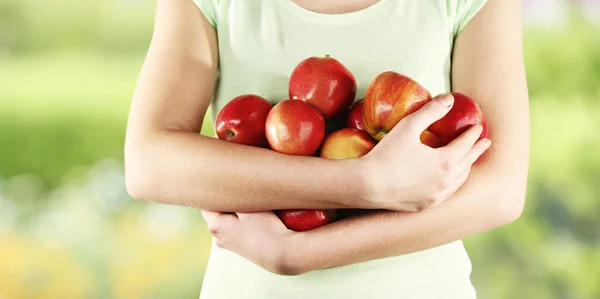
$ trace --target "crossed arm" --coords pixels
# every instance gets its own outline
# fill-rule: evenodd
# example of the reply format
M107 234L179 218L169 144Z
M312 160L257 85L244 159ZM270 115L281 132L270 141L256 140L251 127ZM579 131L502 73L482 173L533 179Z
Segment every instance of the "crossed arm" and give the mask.
M492 147L482 156L482 160L474 165L468 179L456 193L444 202L420 213L411 213L384 211L373 213L332 224L310 233L311 242L301 242L309 246L303 249L303 256L301 264L293 266L293 271L306 271L332 267L420 251L458 240L468 236L507 224L517 219L522 211L525 199L529 150L529 121L528 96L521 47L520 6L519 1L491 0L470 23L456 40L452 72L453 90L464 93L478 99L491 128Z
M490 0L457 38L453 56L452 89L478 99L487 120L493 145L471 169L467 181L448 199L421 212L378 211L340 221L309 232L297 233L286 231L273 215L256 211L289 208L327 208L370 207L368 188L361 179L360 169L350 161L324 161L318 158L284 156L266 150L243 147L196 135L213 87L217 62L214 32L199 16L182 16L190 13L185 6L167 5L165 1L158 1L163 17L169 18L165 10L182 9L170 16L180 15L191 23L166 35L169 26L156 27L148 62L159 60L156 56L168 55L179 61L167 64L148 63L144 68L132 108L126 150L127 186L133 197L151 201L190 206L205 210L237 212L237 215L205 212L205 217L219 245L243 255L273 272L284 274L295 274L419 251L444 244L509 223L518 218L524 205L529 149L528 98L521 46L520 4L518 0ZM161 40L173 32L181 33L180 47L173 49ZM324 184L320 173L337 174L338 180ZM233 173L236 186L231 186L221 179ZM208 38L199 41L185 37L199 34ZM163 24L182 24L166 20ZM178 98L177 105L168 99ZM268 243L272 251L264 250ZM243 162L243 170L236 169ZM266 187L263 181L272 181ZM282 174L273 178L272 173Z

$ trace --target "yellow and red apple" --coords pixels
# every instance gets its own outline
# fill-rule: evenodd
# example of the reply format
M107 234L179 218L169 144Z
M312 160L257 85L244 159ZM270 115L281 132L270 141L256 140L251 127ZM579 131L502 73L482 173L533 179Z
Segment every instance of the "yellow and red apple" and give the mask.
M409 77L392 71L388 71L380 74L370 83L365 96L364 121L367 132L375 139L379 141L406 116L416 111L432 99L431 94L417 82Z
M367 132L374 138L379 141L406 116L417 111L432 99L431 94L416 81L404 75L390 71L377 75L368 87L364 102L364 121ZM484 128L480 138L487 138L487 124L480 108L474 100L462 93L452 92L454 99L454 104L448 113L429 127L419 136L422 143L434 148L445 146L473 125L482 124Z
M320 155L322 158L333 159L350 159L362 157L371 151L375 147L376 143L367 133L353 128L343 128L328 135L323 144Z

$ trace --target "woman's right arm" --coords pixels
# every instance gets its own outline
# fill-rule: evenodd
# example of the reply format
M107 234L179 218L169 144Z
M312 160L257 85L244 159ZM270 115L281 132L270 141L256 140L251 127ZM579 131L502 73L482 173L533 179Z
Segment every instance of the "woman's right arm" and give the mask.
M211 100L216 80L218 57L216 32L190 0L157 0L155 27L151 44L139 77L129 115L125 148L126 186L130 195L136 199L224 212L244 212L283 209L385 208L404 211L419 210L449 196L448 191L459 187L448 185L464 172L453 171L449 166L471 152L476 132L463 135L454 145L435 150L421 145L417 138L424 128L444 115L450 109L435 100L401 122L372 153L360 159L336 160L285 155L264 149L241 145L200 135L201 125ZM404 178L404 182L393 181Z

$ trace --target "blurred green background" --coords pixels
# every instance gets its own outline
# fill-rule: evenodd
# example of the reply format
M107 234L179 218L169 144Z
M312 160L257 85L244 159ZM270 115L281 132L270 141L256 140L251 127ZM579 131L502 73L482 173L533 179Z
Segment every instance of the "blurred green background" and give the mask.
M124 189L122 157L125 124L133 89L151 36L154 3L140 0L114 0L92 1L58 0L45 4L32 0L1 0L0 5L0 298L198 298L211 240L198 210L133 201ZM464 240L473 262L473 279L481 298L600 298L600 138L600 26L593 22L600 14L585 18L569 5L567 14L538 22L532 15L526 24L525 51L531 99L532 143L530 177L526 210L516 223ZM211 134L212 128L206 126L203 134Z

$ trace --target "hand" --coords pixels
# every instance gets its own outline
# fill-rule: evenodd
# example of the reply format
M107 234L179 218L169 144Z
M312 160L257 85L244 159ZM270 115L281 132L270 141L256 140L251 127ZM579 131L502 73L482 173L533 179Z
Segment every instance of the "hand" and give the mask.
M431 101L420 109L402 119L370 153L361 158L367 185L368 202L369 208L377 208L408 212L418 212L435 205L450 197L468 178L472 164L489 148L491 141L484 139L477 141L482 131L481 125L473 126L446 146L435 149L421 143L420 138L421 133L433 123L446 115L453 105L453 97L448 93Z
M236 213L238 214L202 211L203 216L214 239L217 246L234 252L242 256L268 271L281 275L297 275L305 272L298 267L299 259L290 257L291 252L297 248L299 233L289 230L272 211L248 213Z

